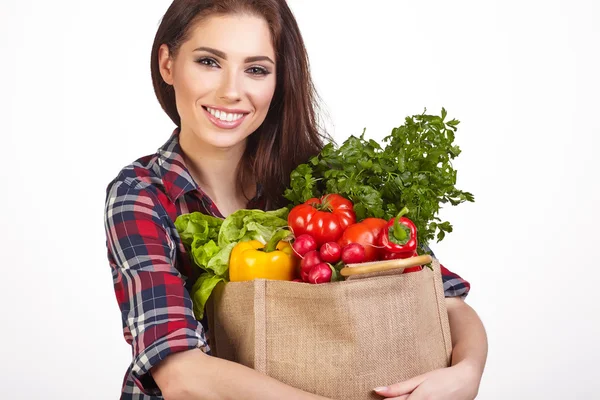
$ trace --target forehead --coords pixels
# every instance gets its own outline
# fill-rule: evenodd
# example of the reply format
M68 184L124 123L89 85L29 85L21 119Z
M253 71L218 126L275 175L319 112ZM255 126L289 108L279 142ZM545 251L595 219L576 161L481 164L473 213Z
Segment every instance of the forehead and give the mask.
M189 39L183 46L187 47L191 50L200 46L210 47L225 52L229 57L236 58L244 58L250 56L264 55L275 59L272 37L266 20L262 17L244 14L233 14L231 15L217 15L207 17L201 20L192 28Z

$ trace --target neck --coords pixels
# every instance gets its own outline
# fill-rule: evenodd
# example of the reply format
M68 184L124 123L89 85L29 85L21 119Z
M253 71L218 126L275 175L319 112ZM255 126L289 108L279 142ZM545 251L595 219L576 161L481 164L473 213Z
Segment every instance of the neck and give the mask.
M211 199L225 216L237 209L245 207L247 201L246 196L250 198L254 195L255 186L246 184L245 188L238 186L238 168L246 147L246 141L230 148L218 148L202 142L197 137L192 131L181 129L179 141L188 170L198 185Z

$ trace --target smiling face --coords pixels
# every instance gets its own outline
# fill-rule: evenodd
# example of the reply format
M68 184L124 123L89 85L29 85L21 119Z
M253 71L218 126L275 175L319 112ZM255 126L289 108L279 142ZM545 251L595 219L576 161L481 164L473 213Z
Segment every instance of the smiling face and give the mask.
M247 137L257 129L264 121L274 94L276 84L275 53L270 32L267 23L263 18L247 15L226 15L203 18L192 30L187 41L182 44L175 57L169 53L166 45L162 45L158 55L162 78L174 88L178 112L181 118L181 135L195 142L199 145L220 148L231 148L244 144Z

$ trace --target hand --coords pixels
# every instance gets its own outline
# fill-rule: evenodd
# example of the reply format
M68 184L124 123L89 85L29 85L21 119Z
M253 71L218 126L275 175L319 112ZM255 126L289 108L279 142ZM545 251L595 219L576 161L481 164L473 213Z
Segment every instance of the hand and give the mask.
M418 376L403 382L393 384L385 388L375 388L375 392L387 399L400 400L473 400L477 395L482 374L475 368L465 362L462 362L447 368L438 369Z

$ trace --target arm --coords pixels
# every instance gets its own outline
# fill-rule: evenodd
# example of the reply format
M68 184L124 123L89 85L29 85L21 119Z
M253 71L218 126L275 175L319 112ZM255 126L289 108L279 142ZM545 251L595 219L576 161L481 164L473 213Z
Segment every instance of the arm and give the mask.
M451 366L447 368L437 369L405 381L385 387L374 389L377 393L387 398L392 398L396 400L418 400L433 399L456 400L474 400L478 393L487 355L487 339L483 325L474 310L459 298L446 298L453 348Z
M221 400L231 399L268 400L284 399L297 400L320 400L325 398L305 392L282 383L243 365L214 357L209 356L198 350L193 350L171 355L159 364L153 372L153 376L162 390L165 400L188 400L192 399Z
M435 370L415 377L406 381L375 389L377 393L387 398L393 398L397 400L423 400L428 398L450 400L473 400L477 396L486 361L488 346L486 333L483 324L476 313L464 300L470 290L470 284L459 276L447 269L442 264L441 269L449 322L452 339L452 358L450 367Z
M320 398L293 388L240 365L206 355L208 348L202 326L194 317L191 299L185 288L184 281L175 264L177 247L161 220L168 217L152 192L137 186L135 182L130 185L120 182L112 186L107 195L105 214L105 224L109 259L113 274L115 293L121 310L125 336L134 351L130 378L138 391L150 396L163 395L167 400L188 399L225 399L229 398L266 399L271 398L318 399Z
M452 355L452 365L463 365L479 378L477 384L477 388L479 385L479 381L484 371L488 349L488 344L486 332L482 322L474 310L464 300L455 297L453 298L446 298L452 341L453 352Z
M133 356L130 374L127 378L129 390L151 396L160 396L160 390L149 371L161 360L173 353L196 348L207 350L207 345L202 327L194 318L191 299L185 289L181 274L174 266L175 246L161 220L164 214L154 195L148 189L140 188L136 182L128 183L117 181L108 189L105 210L105 220L106 242L116 298L120 309L125 339L132 347Z

